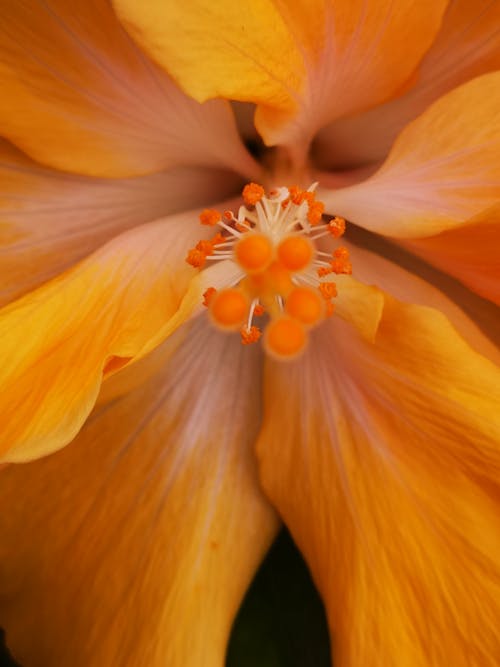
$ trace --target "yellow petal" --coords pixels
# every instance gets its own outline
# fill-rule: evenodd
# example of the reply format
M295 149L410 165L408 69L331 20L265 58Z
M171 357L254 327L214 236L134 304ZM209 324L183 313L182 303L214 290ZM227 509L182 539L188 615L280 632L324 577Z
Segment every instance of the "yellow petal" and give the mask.
M242 348L238 340L229 340L200 321L187 333L184 328L154 353L157 373L131 393L96 411L74 443L55 455L24 465L11 465L0 477L0 502L11 509L0 517L0 615L9 646L21 665L95 667L222 667L232 621L247 587L276 530L276 516L259 489L253 445L260 418L259 385L259 351Z
M333 659L336 666L470 667L496 667L500 653L500 633L496 619L500 617L500 422L498 409L500 378L498 368L467 346L441 313L425 307L403 304L387 297L374 345L360 338L341 319L332 320L331 326L318 329L302 361L287 365L270 363L267 370L264 426L258 448L264 488L286 522L308 562L326 605L332 635ZM275 400L285 394L288 401Z
M237 190L240 182L239 177L228 171L202 168L178 168L150 175L125 179L111 179L74 176L41 166L31 160L6 142L0 140L0 179L2 183L0 198L0 304L4 304L58 274L117 234L140 223L151 221L177 211L220 200Z
M64 0L54 0L50 2L6 0L3 4L0 31L0 119L2 133L35 159L60 169L102 176L126 176L154 171L178 164L215 165L229 167L246 174L255 173L255 164L239 141L230 108L220 100L201 106L183 94L164 72L147 59L122 29L107 0L77 0L69 4Z
M219 96L259 104L255 123L268 144L291 144L296 152L304 152L315 130L334 119L379 103L392 95L411 73L431 43L439 27L447 1L422 2L379 0L319 0L290 3L284 1L254 0L237 3L226 0L214 3L198 0L191 3L154 1L140 4L132 0L114 0L114 5L125 26L139 43L174 76L183 88L200 101Z
M386 161L375 174L360 184L334 191L323 191L320 196L330 209L372 231L399 238L415 238L429 236L458 226L498 201L500 193L500 162L498 158L500 147L500 71L477 78L452 91L436 102L402 132L396 141Z
M349 165L378 162L386 157L398 133L440 96L474 77L500 69L500 3L489 0L455 0L449 4L440 30L434 42L422 61L409 89L400 96L364 113L338 121L325 129L316 140L316 153L325 168L339 167L344 169Z
M500 305L500 256L499 252L500 236L500 206L498 204L483 212L461 225L437 235L405 242L405 246L445 272L456 277L471 289L486 298Z
M68 443L78 432L95 403L103 375L143 356L185 320L201 304L202 280L184 261L186 251L200 233L193 220L195 214L186 213L134 229L119 236L80 264L0 311L0 401L1 459L9 461L28 460L58 449Z
M383 309L383 294L376 287L365 284L347 275L340 275L335 277L335 283L338 289L338 295L335 301L335 311L338 316L353 326L362 337L373 342L376 335Z

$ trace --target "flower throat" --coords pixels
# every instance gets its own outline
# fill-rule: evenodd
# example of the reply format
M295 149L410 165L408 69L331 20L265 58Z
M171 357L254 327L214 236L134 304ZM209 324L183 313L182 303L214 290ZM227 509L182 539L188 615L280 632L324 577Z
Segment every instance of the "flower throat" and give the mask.
M352 270L347 247L339 246L331 252L319 250L315 242L322 237L340 238L345 230L345 219L336 216L323 222L324 204L315 198L315 183L306 191L296 186L276 188L267 193L261 185L250 183L244 187L242 194L244 203L236 215L231 211L221 212L206 208L200 215L200 224L219 229L211 239L199 241L188 253L186 261L195 268L203 268L207 262L230 261L242 271L235 280L221 289L209 288L204 292L204 304L208 309L211 322L218 328L227 331L239 331L243 345L255 343L262 337L265 349L271 356L282 359L291 359L301 353L307 344L308 332L334 313L334 299L337 294L336 286L332 279L332 274L350 274ZM254 324L254 320L268 314L268 320L264 327Z

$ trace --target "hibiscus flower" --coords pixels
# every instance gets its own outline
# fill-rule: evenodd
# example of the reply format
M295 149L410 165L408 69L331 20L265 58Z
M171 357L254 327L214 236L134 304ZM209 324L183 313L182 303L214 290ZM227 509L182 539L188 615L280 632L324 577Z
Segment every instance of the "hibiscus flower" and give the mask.
M498 352L492 341L498 333L498 243L500 172L499 3L482 0L397 0L194 2L118 0L6 0L0 26L1 211L0 414L2 453L0 543L0 621L16 659L25 667L177 667L221 667L234 613L283 520L307 561L326 608L332 643L332 659L337 667L495 667L500 661L500 430ZM221 227L215 242L210 223Z

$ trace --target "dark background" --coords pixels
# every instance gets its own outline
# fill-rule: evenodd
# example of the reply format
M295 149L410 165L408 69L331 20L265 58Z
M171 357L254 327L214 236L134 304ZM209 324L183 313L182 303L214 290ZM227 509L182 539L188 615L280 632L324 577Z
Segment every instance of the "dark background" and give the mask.
M329 638L323 605L313 584L306 565L287 531L282 530L256 576L246 596L234 625L229 646L226 667L331 667Z

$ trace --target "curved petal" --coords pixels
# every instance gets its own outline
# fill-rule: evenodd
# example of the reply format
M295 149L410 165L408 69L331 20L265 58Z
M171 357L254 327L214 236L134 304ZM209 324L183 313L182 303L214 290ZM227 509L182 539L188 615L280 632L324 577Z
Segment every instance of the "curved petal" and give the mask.
M475 292L499 305L500 305L500 256L499 252L500 234L500 203L469 220L461 226L443 232L435 236L404 242L404 246L447 273L457 278Z
M3 3L0 30L0 119L2 133L35 159L60 169L99 176L128 176L160 170L170 166L191 164L229 167L247 175L255 173L256 165L239 140L231 110L224 101L214 101L202 106L183 94L164 72L146 58L119 24L108 0L78 0L69 4L64 0L7 0Z
M435 103L400 134L383 166L363 183L334 191L321 191L321 198L330 209L375 232L398 238L416 238L428 236L456 227L498 201L500 194L500 162L498 158L500 147L500 71L479 77L449 93Z
M339 275L334 279L338 289L338 294L335 300L335 314L352 326L360 336L369 341L373 341L376 336L383 310L384 303L383 295L378 288L364 284L348 275Z
M375 340L379 325L383 316L384 302L383 291L405 303L421 305L437 310L444 314L470 347L500 366L500 350L498 346L498 314L493 307L477 298L477 307L484 306L481 312L476 311L470 302L466 302L463 293L455 294L439 281L439 276L420 276L418 272L419 267L410 267L409 271L400 265L404 260L395 246L392 258L375 254L382 249L375 246L365 249L354 245L346 240L342 244L348 247L354 273L361 288L367 284L375 286L381 303L376 327L371 340ZM346 295L345 309L351 312L352 306L349 302L349 295ZM343 287L339 286L339 297L343 298ZM463 290L472 301L475 296ZM429 280L431 277L436 281L433 285Z
M264 488L285 520L309 564L326 605L331 630L335 665L428 667L449 665L495 667L500 650L500 634L496 620L500 614L500 427L498 407L500 376L498 368L467 346L442 314L432 309L400 303L388 296L374 345L363 340L338 318L319 330L302 360L290 365L269 364L267 369L264 425L258 448Z
M156 374L130 394L96 411L74 443L51 457L25 465L12 465L0 477L0 502L11 509L0 517L0 551L2 563L0 578L0 620L6 631L8 645L24 667L70 665L76 667L123 665L130 667L222 667L231 624L243 595L277 528L276 516L260 491L252 446L260 418L260 364L258 350L248 350L198 321L187 333L184 328L156 352Z
M391 96L412 72L436 35L447 1L443 0L421 3L385 0L320 0L289 3L284 0L268 0L208 3L202 0L193 3L152 1L144 5L131 0L113 0L119 16L136 40L179 81L183 88L200 101L218 96L257 103L256 125L268 144L287 144L304 156L314 131L334 119L377 104Z
M412 86L400 96L359 115L339 120L323 130L317 138L316 147L316 157L325 168L354 166L383 160L389 152L392 144L400 131L437 99L455 87L475 77L500 68L500 3L489 0L455 0L449 4L444 17L441 29L431 47L422 60Z
M0 205L0 304L4 304L53 277L121 232L140 223L151 221L177 211L220 200L239 189L240 179L234 173L220 170L197 168L178 168L150 175L125 179L90 178L66 174L38 165L8 144L0 140L0 178L1 182Z
M210 280L209 273L197 274L184 261L186 251L199 235L197 225L192 223L193 214L186 213L134 229L119 236L80 264L0 311L0 387L1 459L9 461L22 461L32 459L62 447L75 437L94 405L103 376L145 355L201 306L204 280Z

